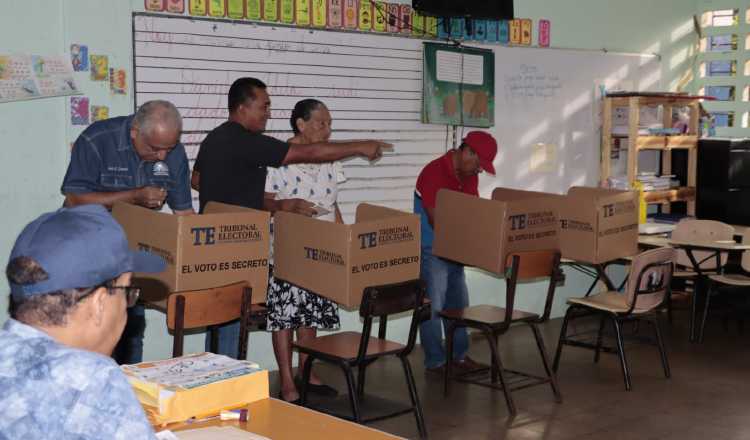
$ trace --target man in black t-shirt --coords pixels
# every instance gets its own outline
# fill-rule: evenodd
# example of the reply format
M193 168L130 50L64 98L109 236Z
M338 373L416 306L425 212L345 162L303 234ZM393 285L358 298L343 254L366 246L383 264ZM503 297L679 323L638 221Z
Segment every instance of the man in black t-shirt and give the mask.
M371 160L379 158L382 154L382 149L390 147L387 143L372 140L341 142L327 142L304 145L293 145L262 134L270 117L270 98L262 81L247 77L236 80L230 88L228 98L229 120L212 130L202 142L193 170L193 187L200 190L200 212L208 201L216 201L256 209L291 211L310 215L314 213L311 203L300 199L264 201L266 167L279 167L286 164L331 162L354 156L364 156Z
M237 80L230 86L228 97L229 119L209 133L201 144L193 170L191 182L193 188L200 191L200 213L210 200L256 209L263 209L273 212L281 210L312 216L316 213L311 203L302 199L273 200L264 198L265 181L268 167L279 167L286 164L331 162L354 156L364 156L371 160L379 158L382 154L382 149L392 147L388 143L372 140L337 142L324 142L304 145L287 143L262 134L270 117L270 99L264 83L258 79L246 77ZM219 327L219 353L237 358L239 324L231 324ZM209 350L209 338L206 338L206 350Z

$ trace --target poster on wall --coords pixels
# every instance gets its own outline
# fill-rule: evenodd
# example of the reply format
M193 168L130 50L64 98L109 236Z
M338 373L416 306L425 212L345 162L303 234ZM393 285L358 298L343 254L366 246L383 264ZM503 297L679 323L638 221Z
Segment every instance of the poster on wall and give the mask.
M90 76L92 81L105 81L109 79L109 73L108 56L104 55L90 55L90 61L91 67Z
M265 0L262 2L263 6L263 19L266 21L278 21L278 0Z
M185 0L167 0L166 7L167 12L179 14L183 14L185 10Z
M482 127L490 127L494 125L494 52L490 50L433 43L424 43L422 113L422 122L427 123Z
M73 79L73 69L69 56L46 56L15 54L13 55L0 55L0 102L18 101L45 97L75 95L81 94Z
M88 71L89 69L88 47L86 45L76 44L72 44L70 47L71 62L74 71Z

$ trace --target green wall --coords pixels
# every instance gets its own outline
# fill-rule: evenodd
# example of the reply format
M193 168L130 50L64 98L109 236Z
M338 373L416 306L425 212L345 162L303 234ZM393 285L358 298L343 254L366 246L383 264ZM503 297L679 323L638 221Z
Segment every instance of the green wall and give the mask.
M692 16L698 0L574 0L516 0L516 16L535 19L546 18L552 21L552 45L558 47L658 53L663 57L663 87L673 89L692 62ZM0 166L0 205L4 226L0 231L0 263L4 267L14 239L24 225L42 212L56 209L63 202L59 190L69 157L69 146L82 129L69 126L68 98L48 98L32 101L0 104L0 136L2 147ZM132 81L131 12L143 10L143 0L5 0L0 18L0 39L3 43L0 53L64 54L71 43L88 44L90 54L105 54L110 56L110 66L125 67ZM132 95L111 95L105 83L94 83L82 72L75 77L92 104L110 106L110 117L132 112ZM164 358L170 356L172 338L166 333L163 314L148 312L145 359ZM472 302L497 302L496 296L504 290L502 281L471 270L468 275ZM251 337L249 357L272 369L276 368L268 334L255 332ZM554 313L559 316L564 309L564 298L581 292L590 282L585 278L569 271L567 281L556 301ZM358 316L352 313L342 313L342 326L347 329L359 328ZM201 350L203 342L202 336L190 336L186 342L186 352ZM407 320L402 318L389 327L396 335L405 336ZM0 296L0 323L6 319L7 294ZM523 303L536 307L542 299L531 296ZM0 282L0 291L8 292L4 277Z

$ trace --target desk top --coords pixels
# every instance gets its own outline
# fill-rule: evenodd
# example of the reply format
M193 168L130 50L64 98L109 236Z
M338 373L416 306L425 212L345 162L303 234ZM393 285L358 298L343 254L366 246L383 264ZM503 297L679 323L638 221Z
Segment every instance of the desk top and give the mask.
M680 241L661 236L644 235L640 235L638 239L639 245L645 247L665 247L669 246L683 248L711 250L741 251L750 250L750 245L746 244L737 243L733 241Z
M348 438L360 440L367 440L400 439L402 438L384 432L276 399L268 398L248 404L249 416L249 422L211 420L206 422L189 424L185 423L169 425L166 429L177 431L214 426L232 426L264 436L274 440L296 440L300 439L313 440L328 440L338 438Z

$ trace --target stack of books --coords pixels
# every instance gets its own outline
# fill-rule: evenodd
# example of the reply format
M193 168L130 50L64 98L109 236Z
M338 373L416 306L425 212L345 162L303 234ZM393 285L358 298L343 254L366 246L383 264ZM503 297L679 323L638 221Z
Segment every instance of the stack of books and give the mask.
M268 372L252 362L232 359L226 356L209 353L198 353L165 360L121 366L152 424L159 425L175 422L183 422L192 418L199 418L218 414L225 409L239 408L255 401L269 397Z
M679 181L675 180L673 175L666 175L658 176L654 173L639 173L636 178L642 185L643 191L653 191L666 190L674 187L679 186Z

